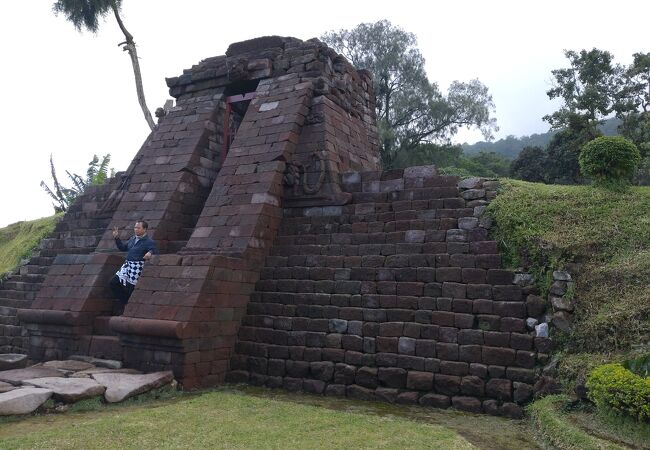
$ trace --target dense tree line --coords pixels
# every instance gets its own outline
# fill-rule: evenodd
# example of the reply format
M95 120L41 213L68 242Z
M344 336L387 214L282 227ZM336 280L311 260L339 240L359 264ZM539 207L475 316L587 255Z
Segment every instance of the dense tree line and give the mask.
M537 147L546 148L551 141L553 137L558 131L552 130L545 133L536 133L519 137L512 135L493 141L479 141L473 144L463 143L462 146L463 150L466 155L476 154L480 152L493 152L509 159L515 159L524 148L529 147ZM612 136L619 134L618 127L622 123L617 117L611 117L597 127L604 136Z

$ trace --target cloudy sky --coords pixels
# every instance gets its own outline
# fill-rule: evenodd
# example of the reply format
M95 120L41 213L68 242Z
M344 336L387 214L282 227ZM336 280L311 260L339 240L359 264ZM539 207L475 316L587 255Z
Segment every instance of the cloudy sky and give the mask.
M500 129L496 137L528 135L549 130L540 118L555 109L544 93L550 87L550 70L566 66L562 49L598 48L611 51L619 63L629 63L634 52L649 51L646 21L650 10L650 2L642 0L592 1L572 2L564 0L527 1L469 0L449 2L396 1L265 1L227 2L203 0L123 0L123 20L138 45L147 101L152 112L169 98L164 77L176 76L204 58L223 54L230 43L265 35L281 35L309 39L330 31L385 19L417 35L420 50L426 59L428 76L445 90L451 81L478 78L489 87L496 105L496 115ZM52 153L61 180L66 170L83 174L93 155L111 154L113 168L124 171L149 132L136 99L130 59L117 45L123 38L113 17L108 17L96 35L78 32L64 17L52 14L52 0L5 1L0 8L0 47L2 51L0 126L0 191L2 195L0 226L52 214L51 201L39 186L41 179L50 182L48 157ZM477 133L463 132L456 137L458 142L481 140Z

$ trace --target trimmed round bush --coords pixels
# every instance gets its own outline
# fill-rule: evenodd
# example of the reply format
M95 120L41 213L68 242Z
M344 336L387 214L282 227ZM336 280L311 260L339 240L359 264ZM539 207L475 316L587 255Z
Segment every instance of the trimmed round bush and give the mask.
M643 378L631 372L619 364L607 364L594 369L590 374L586 385L589 391L589 397L599 409L610 410L618 414L629 416L639 421L650 422L650 378Z
M593 179L597 182L617 182L629 180L634 174L640 159L640 153L634 143L620 136L601 136L589 142L582 147L579 157L579 163L582 174Z

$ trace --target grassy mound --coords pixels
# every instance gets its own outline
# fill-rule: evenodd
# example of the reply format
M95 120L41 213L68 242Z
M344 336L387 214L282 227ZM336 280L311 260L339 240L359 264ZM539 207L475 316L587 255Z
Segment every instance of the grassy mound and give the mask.
M541 281L543 290L551 284L551 271L573 262L572 269L580 269L576 287L577 299L574 329L569 335L554 337L564 350L560 371L566 378L583 380L592 368L605 362L622 360L632 355L650 351L642 346L650 340L650 242L650 187L635 187L626 192L614 192L589 186L569 186L547 185L502 179L502 192L487 209L497 222L495 237L500 243L508 264L513 267L528 265Z
M53 230L60 215L54 215L49 217L28 221L17 222L0 229L0 276L16 267L22 258L29 256L30 252L38 245L39 241Z

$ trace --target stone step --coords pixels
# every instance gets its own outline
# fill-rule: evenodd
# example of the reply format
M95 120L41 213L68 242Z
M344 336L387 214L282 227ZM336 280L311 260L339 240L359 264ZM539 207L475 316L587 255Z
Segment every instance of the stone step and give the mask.
M88 230L92 232L103 233L109 225L110 218L92 218L74 219L66 217L66 220L59 222L55 228L55 232L71 232Z
M419 176L421 174L408 174L400 169L387 171L379 173L375 172L346 173L342 174L342 181L343 189L350 192L396 191L415 188L440 187L451 187L456 188L460 179L456 176L427 174Z
M40 275L38 276L46 275L49 269L49 265L44 266L32 264L30 259L30 264L25 265L20 267L20 274L23 275Z
M5 281L3 286L3 290L9 290L25 292L36 291L40 290L40 283L33 282L29 282L15 281L15 277L11 277L9 280Z
M6 306L0 306L0 316L6 316L11 317L16 316L18 310L14 307Z
M99 237L103 235L106 231L108 227L103 227L101 228L91 228L85 229L81 228L77 228L65 230L58 231L58 238L61 239L79 237Z
M19 326L21 324L20 323L15 315L15 313L13 316L5 315L0 314L0 325L6 326L5 325Z
M44 274L25 273L21 270L19 274L11 276L10 280L15 282L28 283L36 284L40 285L45 278Z
M92 253L95 249L95 247L90 247L88 248L72 248L68 249L64 248L58 249L42 249L40 252L42 256L51 257L55 257L60 254L88 254Z
M31 305L32 299L21 299L7 298L4 292L0 290L0 306L4 307L17 308L27 308Z
M474 255L487 254L496 254L496 242L490 241L456 242L433 241L421 243L397 242L369 244L328 244L324 245L314 244L273 246L270 256L290 258L294 261L286 264L293 265L301 265L300 261L306 257L313 256L355 256L364 257L377 256L390 257L396 255L441 254L470 254ZM384 266L383 262L377 263L374 258L365 258L368 260L349 264L365 266Z
M317 299L323 294L327 295L338 294L347 296L370 295L446 297L458 299L491 299L508 302L523 302L524 290L519 286L511 284L496 284L503 282L491 276L490 270L447 268L436 269L430 268L414 268L392 271L360 271L356 279L271 279L261 280L256 283L256 291L252 294L251 299L273 297L273 293L304 294L313 294L315 304L319 304ZM270 301L283 301L281 297ZM335 269L334 276L339 272ZM323 277L329 273L324 272Z
M21 326L6 324L2 326L3 334L6 338L8 336L15 337L20 337L22 334L23 329Z
M427 224L407 222L382 230L381 226L375 227L353 227L344 231L336 230L303 229L300 233L279 235L274 242L274 246L301 245L321 245L334 244L343 245L372 243L376 244L391 243L399 243L450 242L468 242L488 240L488 230L478 226L478 220L474 218L463 218L446 223L449 227L437 227L427 226Z
M76 232L73 236L67 237L55 238L51 237L41 240L39 246L41 249L52 250L56 249L60 250L67 249L85 248L90 247L95 247L101 238L101 235L77 235Z
M413 205L417 202L401 202L400 208L390 204L364 203L342 207L319 207L300 209L285 209L283 224L288 225L296 223L300 224L325 222L341 224L345 223L381 221L386 222L400 220L454 218L473 216L475 212L475 207L485 205L461 206L443 208L430 202L425 205Z
M0 345L0 353L24 353L22 354L28 353L28 338L18 338L16 337L11 340L16 342L16 344L6 344Z
M37 292L35 291L20 291L8 289L0 290L0 305L4 305L3 300L8 300L29 301L33 300L36 296ZM10 304L5 306L11 306Z
M275 267L265 267L260 274L260 280L310 280L314 281L327 280L389 281L421 281L428 282L437 281L441 282L448 281L483 283L488 279L493 279L492 272L487 273L492 269L491 265L499 260L500 256L495 252L494 256L457 254L453 255L443 254L397 255L392 259L384 259L384 265L380 266L377 264L383 260L377 258L365 260L374 262L378 265L345 267L345 259L329 260L324 259L319 262L326 264L300 265L287 265ZM311 260L307 262L318 262Z
M43 255L39 252L36 252L37 254L31 257L28 265L22 267L27 267L32 266L40 268L47 267L51 266L56 256L47 256Z

